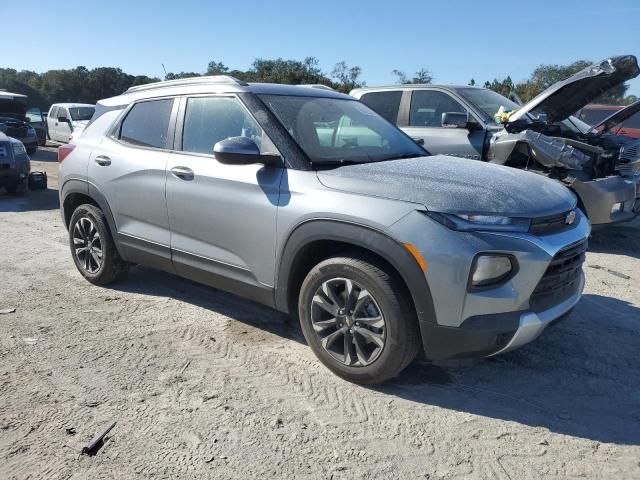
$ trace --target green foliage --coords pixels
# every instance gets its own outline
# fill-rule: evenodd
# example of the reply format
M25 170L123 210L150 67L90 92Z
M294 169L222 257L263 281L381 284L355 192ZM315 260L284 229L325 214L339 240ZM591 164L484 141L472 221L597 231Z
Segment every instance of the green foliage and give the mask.
M433 80L433 76L431 72L425 68L421 68L420 70L415 73L414 77L410 79L406 74L406 73L398 69L394 69L391 73L398 77L398 83L403 84L430 84Z
M31 71L17 71L13 69L0 69L0 87L12 92L24 94L28 96L27 102L30 107L39 107L45 111L52 103L65 102L94 103L103 98L119 95L131 86L143 84L160 80L144 76L135 76L127 74L118 68L102 67L89 70L83 66L79 66L74 69L60 70L51 70L41 74Z

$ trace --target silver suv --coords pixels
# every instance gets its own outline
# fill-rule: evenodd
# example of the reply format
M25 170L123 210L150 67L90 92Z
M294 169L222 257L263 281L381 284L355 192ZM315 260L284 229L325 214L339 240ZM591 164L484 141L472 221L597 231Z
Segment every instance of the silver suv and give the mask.
M534 340L549 323L567 314L580 298L584 283L582 268L590 226L569 189L540 175L471 160L429 155L409 137L354 98L321 87L249 84L224 76L172 81L131 88L121 96L100 101L89 125L73 144L60 147L60 203L73 258L81 274L92 283L103 285L122 278L130 264L144 264L220 288L299 317L306 340L320 360L337 375L358 383L377 383L395 376L414 359L422 346L429 361L493 355L511 350Z

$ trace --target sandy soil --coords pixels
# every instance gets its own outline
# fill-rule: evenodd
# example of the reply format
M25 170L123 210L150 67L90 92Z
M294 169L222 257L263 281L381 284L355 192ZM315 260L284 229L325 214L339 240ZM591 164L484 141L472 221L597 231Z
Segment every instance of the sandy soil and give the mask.
M640 221L594 234L585 266L588 278L585 296L571 317L524 349L465 368L443 368L416 363L394 382L374 389L351 385L332 375L316 361L298 329L280 314L225 293L144 268L134 268L128 280L108 288L93 287L81 278L72 263L58 209L55 152L43 149L31 168L48 170L51 189L15 199L0 192L0 310L16 308L14 313L0 314L0 478L239 478L449 478L495 479L640 478ZM94 434L115 419L117 424L96 456L79 455L80 449Z

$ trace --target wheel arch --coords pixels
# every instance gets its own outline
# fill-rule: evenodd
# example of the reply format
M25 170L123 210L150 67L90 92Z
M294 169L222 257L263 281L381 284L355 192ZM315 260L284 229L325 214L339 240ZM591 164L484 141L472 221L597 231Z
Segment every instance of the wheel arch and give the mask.
M435 312L430 291L424 274L413 257L404 246L384 233L368 226L337 220L323 219L307 220L295 228L288 237L279 257L275 293L275 302L276 308L293 316L297 316L297 300L302 282L309 271L319 262L347 250L358 250L381 260L395 271L403 282L412 300L416 313L421 325L424 321L435 322Z

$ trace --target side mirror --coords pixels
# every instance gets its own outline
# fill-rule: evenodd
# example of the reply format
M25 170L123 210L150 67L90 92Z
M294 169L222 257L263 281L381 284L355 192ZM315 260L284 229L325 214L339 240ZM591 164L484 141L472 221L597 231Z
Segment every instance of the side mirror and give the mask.
M469 117L468 113L456 112L446 112L442 114L441 125L445 128L469 128Z
M280 157L273 155L262 155L258 147L254 141L247 137L240 136L225 139L218 142L214 145L213 152L215 157L220 163L230 165L247 165L260 163L266 165L277 165L281 163Z
M69 123L70 123L70 120L66 117L58 117L57 120L58 122Z

